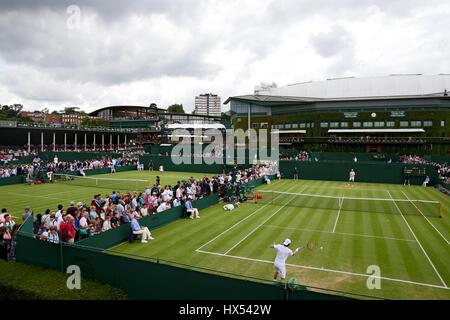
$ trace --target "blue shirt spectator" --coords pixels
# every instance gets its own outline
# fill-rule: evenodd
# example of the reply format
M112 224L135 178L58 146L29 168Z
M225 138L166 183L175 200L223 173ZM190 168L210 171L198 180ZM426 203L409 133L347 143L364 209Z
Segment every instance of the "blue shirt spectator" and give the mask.
M131 227L133 231L137 231L141 230L141 228L139 224L139 223L136 218L133 218L131 222Z

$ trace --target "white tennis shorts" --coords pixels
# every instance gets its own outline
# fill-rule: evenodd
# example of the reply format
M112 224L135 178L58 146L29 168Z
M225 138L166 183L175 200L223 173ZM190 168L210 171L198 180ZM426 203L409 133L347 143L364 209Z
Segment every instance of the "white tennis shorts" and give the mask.
M277 263L275 262L274 264L275 270L280 276L283 280L286 276L286 265L284 264Z
M349 181L354 182L355 178L354 177L350 177L349 180Z

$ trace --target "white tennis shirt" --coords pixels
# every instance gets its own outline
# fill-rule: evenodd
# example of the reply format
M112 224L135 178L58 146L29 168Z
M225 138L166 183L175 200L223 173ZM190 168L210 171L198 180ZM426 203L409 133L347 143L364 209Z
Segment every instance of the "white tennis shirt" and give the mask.
M292 250L285 246L280 244L273 245L277 252L275 260L275 264L284 265L288 257L293 255L293 254Z

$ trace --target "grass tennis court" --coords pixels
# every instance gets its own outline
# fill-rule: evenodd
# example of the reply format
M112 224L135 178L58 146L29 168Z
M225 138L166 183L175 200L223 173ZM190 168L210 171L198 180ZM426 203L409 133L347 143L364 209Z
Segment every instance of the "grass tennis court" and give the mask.
M307 285L399 299L450 299L450 268L450 254L449 245L450 233L449 208L450 200L432 188L412 186L387 185L358 183L353 187L348 187L346 183L318 181L303 181L281 180L259 189L327 195L331 196L434 200L442 202L442 218L425 216L400 212L412 206L397 205L392 213L354 211L283 205L281 200L275 204L245 204L230 212L224 211L221 204L203 210L199 220L182 219L152 232L156 239L148 244L134 243L124 243L109 250L113 253L165 259L198 267L268 280L272 278L274 250L269 247L274 241L280 243L286 238L290 238L295 246L314 240L324 249L314 251L304 250L299 254L288 259L287 278L296 277L299 283ZM381 269L381 290L367 290L367 267L375 264ZM285 197L286 203L292 199Z
M112 254L125 254L140 258L159 258L197 267L270 281L273 274L274 250L269 247L274 241L280 243L286 238L291 238L293 248L312 240L323 246L323 250L304 250L297 255L288 259L287 278L296 277L300 284L398 299L450 299L450 252L449 248L450 232L450 199L433 188L384 184L356 183L352 188L341 182L280 180L270 185L263 185L258 190L321 195L344 198L344 202L337 206L322 206L323 201L315 200L304 206L289 194L278 194L278 201L258 204L246 203L231 212L224 211L221 203L201 211L201 218L196 220L181 219L151 232L156 239L144 245L139 242L121 244L108 250ZM24 207L30 205L36 213L41 213L47 208L54 210L59 203L67 205L71 200L89 202L94 194L110 193L112 189L94 185L80 187L69 182L40 185L14 185L0 187L0 206L9 208L19 222ZM407 201L393 206L391 201L376 201L375 205L365 205L368 209L351 211L352 207L344 205L348 197L440 201L442 218L426 214L406 212L417 210ZM99 175L94 178L143 179L154 183L157 172L128 171L115 174ZM381 273L381 290L369 290L366 285L367 268L372 265L380 266ZM197 178L212 174L172 172L164 172L161 184L174 184L178 181L193 176ZM377 206L386 207L378 211Z

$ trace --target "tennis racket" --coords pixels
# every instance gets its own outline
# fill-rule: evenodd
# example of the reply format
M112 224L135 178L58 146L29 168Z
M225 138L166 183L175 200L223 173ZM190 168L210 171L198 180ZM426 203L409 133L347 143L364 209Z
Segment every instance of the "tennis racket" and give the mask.
M298 247L299 250L306 249L311 250L309 251L314 251L318 249L319 247L318 242L315 240L310 240L306 245L302 245Z

